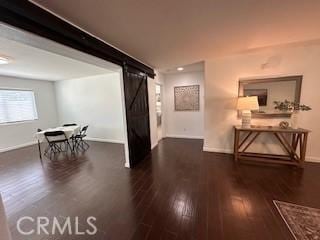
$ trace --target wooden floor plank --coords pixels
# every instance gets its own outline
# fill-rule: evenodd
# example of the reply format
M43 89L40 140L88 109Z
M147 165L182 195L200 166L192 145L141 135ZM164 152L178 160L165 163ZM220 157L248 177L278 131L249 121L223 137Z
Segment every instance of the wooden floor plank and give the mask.
M36 145L0 154L0 189L8 216L10 228L15 239L26 239L17 232L16 225L18 219L23 216L35 217L40 216L57 217L62 220L68 217L79 217L81 226L85 228L87 216L93 216L97 218L98 233L94 236L52 236L34 235L27 237L32 240L39 239L93 239L191 239L195 240L220 239L289 239L293 238L274 206L272 200L281 200L312 207L320 208L320 192L316 191L320 186L320 164L306 163L304 170L292 167L244 164L235 165L230 154L208 153L202 151L202 140L174 139L167 138L161 141L148 158L131 170L124 168L124 150L121 144L90 142L91 146L86 153L79 155L77 159L62 156L55 161L44 160L43 166L39 161Z

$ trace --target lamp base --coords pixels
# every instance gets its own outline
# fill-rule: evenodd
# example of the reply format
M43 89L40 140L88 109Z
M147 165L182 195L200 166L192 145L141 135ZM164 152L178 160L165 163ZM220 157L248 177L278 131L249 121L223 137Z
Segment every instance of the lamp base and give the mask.
M251 126L251 111L249 110L243 110L242 113L242 127L245 128L250 128Z

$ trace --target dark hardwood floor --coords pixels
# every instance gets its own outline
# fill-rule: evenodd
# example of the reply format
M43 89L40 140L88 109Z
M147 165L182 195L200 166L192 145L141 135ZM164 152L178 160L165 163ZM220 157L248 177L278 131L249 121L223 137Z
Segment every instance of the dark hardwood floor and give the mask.
M91 148L76 160L62 158L53 162L45 159L43 167L39 161L36 146L26 148L0 154L0 188L7 212L13 239L51 239L60 240L83 239L105 239L233 239L282 239L294 239L271 201L275 199L320 208L320 164L307 163L304 170L283 166L249 165L234 165L231 155L202 152L202 140L164 139L152 152L152 156L131 170L124 168L123 145L91 142ZM82 227L89 215L97 218L96 224L99 230L95 236L62 236L32 235L28 237L20 235L16 228L16 221L23 216L35 217L40 216L57 217L62 220L69 216L74 217L78 216Z

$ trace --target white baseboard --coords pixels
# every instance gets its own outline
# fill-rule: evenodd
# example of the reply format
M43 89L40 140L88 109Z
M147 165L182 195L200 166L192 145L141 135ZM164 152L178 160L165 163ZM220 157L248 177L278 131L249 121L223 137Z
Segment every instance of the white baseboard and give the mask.
M98 138L86 137L85 140L99 142L104 142L113 143L124 144L124 141L121 140L107 139Z
M320 157L307 156L306 159L307 162L311 162L320 163Z
M183 135L167 134L166 137L169 138L178 138L193 139L204 139L204 137L202 136L197 136Z
M151 146L151 149L154 149L158 144L158 142L157 142Z
M127 162L126 161L125 166L126 168L130 168L130 164Z
M203 151L210 152L225 153L229 154L233 154L233 150L231 149L225 149L215 148L203 146Z
M18 149L26 147L37 144L37 141L31 141L33 142L29 142L27 143L21 144L14 146L1 149L0 148L0 153L9 151Z

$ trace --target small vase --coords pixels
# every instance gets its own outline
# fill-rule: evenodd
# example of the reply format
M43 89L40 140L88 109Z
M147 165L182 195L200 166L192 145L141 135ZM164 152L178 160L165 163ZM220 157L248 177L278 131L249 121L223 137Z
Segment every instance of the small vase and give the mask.
M298 111L293 111L291 115L291 128L296 129L298 128Z

